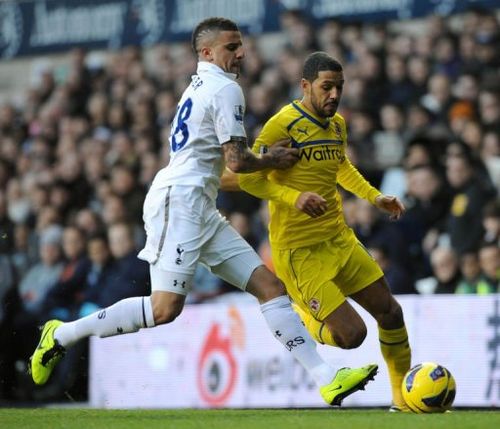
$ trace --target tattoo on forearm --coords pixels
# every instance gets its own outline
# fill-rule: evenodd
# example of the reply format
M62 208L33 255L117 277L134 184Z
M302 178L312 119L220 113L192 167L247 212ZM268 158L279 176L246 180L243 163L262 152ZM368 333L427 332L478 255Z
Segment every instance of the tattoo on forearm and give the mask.
M233 139L223 145L226 161L229 167L233 166L237 166L237 171L242 173L245 172L251 172L264 168L264 162L261 158L257 158L249 149L245 140L241 139Z
M240 141L237 141L233 142L229 142L227 145L228 154L227 152L227 158L226 158L228 162L237 162L242 159L243 159L248 149L246 145L246 143Z

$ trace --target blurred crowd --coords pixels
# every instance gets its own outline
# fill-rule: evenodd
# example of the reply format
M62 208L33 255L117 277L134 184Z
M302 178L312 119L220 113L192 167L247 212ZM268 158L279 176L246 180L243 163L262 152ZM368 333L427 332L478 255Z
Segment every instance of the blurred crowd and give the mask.
M266 120L283 105L300 96L299 84L304 56L313 51L324 50L343 63L346 83L340 111L348 123L349 157L373 185L404 200L408 212L399 222L391 222L365 201L344 193L345 219L381 265L394 293L454 293L483 294L499 292L500 250L500 24L495 12L471 11L453 20L436 16L426 18L418 32L398 31L384 25L342 24L333 20L315 26L299 13L291 11L281 15L283 45L271 56L259 38L245 37L246 58L240 82L248 100L245 120L249 141L253 141ZM150 294L148 264L135 258L145 239L142 223L143 198L156 172L168 163L170 126L180 96L197 67L189 42L173 47L163 44L152 49L151 62L136 46L109 53L100 62L80 49L72 50L63 74L47 66L39 71L36 82L21 95L22 103L3 103L0 109L0 399L52 399L71 394L70 386L76 385L85 345L76 352L50 386L34 390L23 378L26 362L36 342L38 325L50 318L73 320L125 297ZM268 217L266 204L244 193L221 192L217 204L235 228L251 243L271 268L266 226ZM223 299L232 289L200 266L189 303Z

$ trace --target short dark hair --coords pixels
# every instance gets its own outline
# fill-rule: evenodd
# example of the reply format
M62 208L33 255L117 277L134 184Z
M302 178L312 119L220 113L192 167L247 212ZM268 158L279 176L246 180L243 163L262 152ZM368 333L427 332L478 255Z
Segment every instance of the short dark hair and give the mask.
M304 63L302 77L310 82L312 82L317 78L320 71L334 71L339 72L343 71L342 65L336 60L326 53L324 52L316 52L309 54Z
M193 31L192 36L192 47L195 53L199 52L198 42L201 36L205 33L211 31L240 31L236 23L226 18L220 17L212 17L206 19L202 21L197 25Z

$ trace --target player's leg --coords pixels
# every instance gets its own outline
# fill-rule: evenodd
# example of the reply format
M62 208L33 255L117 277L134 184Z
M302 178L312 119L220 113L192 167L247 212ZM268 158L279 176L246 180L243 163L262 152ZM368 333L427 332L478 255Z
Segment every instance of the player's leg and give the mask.
M285 293L284 286L280 280L265 267L260 259L247 243L242 240L232 228L227 227L222 229L210 245L204 252L205 263L212 267L212 272L234 285L253 294L261 304L261 309L269 328L274 335L308 371L320 387L321 396L328 404L339 405L345 397L363 387L377 372L377 364L357 369L342 368L335 373L333 369L323 361L317 352L315 344L297 315L292 309L289 298ZM216 260L210 260L207 255L218 255L224 259L218 265Z
M364 338L366 334L366 328L362 320L346 301L344 296L338 287L332 280L336 275L343 262L348 256L352 247L343 242L337 243L333 240L302 248L281 250L273 250L273 261L277 274L284 282L297 310L309 332L322 343L332 345L340 344L348 349L357 346ZM347 368L339 370L338 378L346 377L340 384L342 392L337 391L343 398L358 390L363 389L365 384L374 377L379 367L375 364L371 364L364 367L355 369Z
M332 279L337 276L342 267L343 260L347 258L351 251L353 246L346 245L345 241L332 240L315 245L292 250L273 251L273 261L277 274L285 283L289 294L294 301L293 308L300 316L306 328L314 339L320 343L348 349L358 347L366 336L366 327L362 319L346 300L344 295L337 284Z
M384 278L383 277L364 289L352 295L352 298L362 306L377 320L379 333L380 348L388 369L392 389L393 405L401 410L406 408L401 391L401 384L405 374L410 369L411 363L411 350L408 339L408 334L404 321L402 309L398 302L394 299Z
M349 302L345 301L341 304L325 318L323 322L325 326L323 336L326 340L325 344L332 345L336 345L341 348L346 349L351 349L359 347L363 342L367 334L367 329L365 323Z
M261 304L261 310L269 328L275 337L304 367L319 386L321 395L327 404L340 405L342 400L347 396L364 387L367 382L373 378L377 371L377 365L370 365L357 369L343 368L336 371L321 358L316 350L316 345L302 324L298 316L291 307L290 301L280 280L265 267L253 251L229 259L222 264L212 269L212 271L229 282L254 295ZM257 265L251 273L243 274L242 267L248 267L253 259Z
M149 192L145 202L145 217L148 242L145 249L146 257L150 263L151 283L153 293L151 297L135 297L127 298L87 316L71 322L63 323L57 320L48 321L43 327L39 343L30 360L30 368L33 380L37 385L46 383L55 366L63 356L67 347L84 338L91 336L105 337L135 332L142 328L147 328L172 321L182 310L186 294L190 289L201 247L195 239L200 236L201 223L196 221L191 206L183 207L193 201L185 197L196 193L185 189L178 189L171 192L165 190L160 196L154 192ZM164 242L171 243L181 243L174 246L164 246ZM182 244L182 253L178 250Z
M406 408L401 395L401 385L403 377L410 367L411 363L411 350L409 345L408 336L401 307L392 295L381 270L376 263L361 245L358 245L350 260L350 264L357 267L357 274L350 278L346 277L342 280L344 284L358 285L356 290L346 288L345 293L357 302L364 308L377 320L378 326L381 351L388 368L392 390L393 404L402 409Z
M293 307L302 320L306 328L312 337L319 343L346 349L351 349L359 347L365 339L367 332L366 326L360 316L348 302L342 296L342 302L337 306L322 320L320 320L312 314L310 309L301 307L297 303L293 303ZM336 284L331 281L325 283L325 287L336 288Z
M295 302L292 302L292 307L297 314L298 314L307 330L313 339L320 344L325 344L333 346L338 346L335 342L332 334L324 322L319 320L311 313L309 309L305 309L300 306Z
M277 340L281 342L285 347L304 367L310 374L319 387L331 383L336 371L320 357L316 350L316 345L302 324L299 317L292 309L289 297L286 295L284 286L277 277L262 265L254 270L248 282L246 290L257 298L261 305L261 310L269 328Z
M55 320L47 322L43 327L40 341L31 359L30 366L33 379L36 384L44 384L48 379L53 369L65 353L66 349L82 339L91 336L106 337L136 332L142 328L148 328L173 321L182 311L186 295L189 291L193 274L188 275L169 272L163 270L157 266L151 266L152 296L126 298L106 308L97 311L87 316L74 321L65 323ZM185 284L179 292L178 288L181 284Z
M150 297L136 297L124 299L108 307L80 319L60 325L54 332L54 338L62 346L67 348L81 339L91 336L97 336L103 338L116 335L136 332L142 328L148 328L172 322L182 311L186 296L191 288L191 284L194 273L179 273L163 270L159 265L151 265L150 269L152 293Z
M335 374L335 370L323 361L317 352L315 343L308 334L296 313L292 310L290 300L281 281L264 266L262 261L248 243L243 240L232 227L222 221L218 232L203 249L201 258L211 269L213 273L237 287L254 295L260 303L262 313L274 337L283 344L288 351L302 364L319 386L324 386L331 382Z
M279 279L264 266L262 261L249 244L244 241L230 225L223 224L218 232L203 250L201 258L211 269L213 273L235 286L254 295L259 301L263 315L272 333L294 356L308 371L319 386L329 383L336 372L320 358L316 350L316 346L301 323L296 313L292 310L290 300L286 294L284 286Z
M122 300L109 307L72 322L63 323L57 320L51 320L45 323L42 329L39 343L30 359L30 370L33 380L37 384L45 384L55 366L64 355L67 348L79 340L93 335L104 337L134 332L141 328L154 326L153 314L150 297L134 297Z

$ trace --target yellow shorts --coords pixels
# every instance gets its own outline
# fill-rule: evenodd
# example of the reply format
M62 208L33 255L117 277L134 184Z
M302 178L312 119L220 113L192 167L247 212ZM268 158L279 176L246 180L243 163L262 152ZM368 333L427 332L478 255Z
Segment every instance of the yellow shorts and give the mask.
M273 262L277 276L284 282L288 293L295 303L321 321L345 301L345 297L361 290L368 286L383 276L383 271L361 243L357 239L352 229L346 228L339 236L318 244L306 247L291 249L278 249L272 251Z

